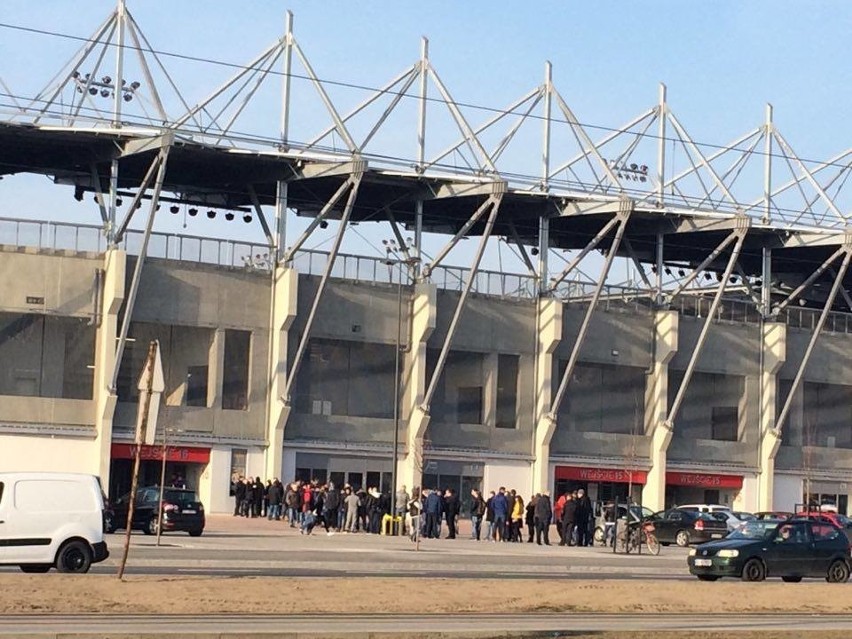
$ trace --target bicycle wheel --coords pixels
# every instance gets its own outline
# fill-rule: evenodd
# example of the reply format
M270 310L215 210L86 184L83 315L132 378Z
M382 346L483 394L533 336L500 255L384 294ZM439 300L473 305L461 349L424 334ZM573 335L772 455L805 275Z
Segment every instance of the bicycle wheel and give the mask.
M646 533L646 544L649 551L652 555L659 555L661 549L661 545L655 534L651 533Z

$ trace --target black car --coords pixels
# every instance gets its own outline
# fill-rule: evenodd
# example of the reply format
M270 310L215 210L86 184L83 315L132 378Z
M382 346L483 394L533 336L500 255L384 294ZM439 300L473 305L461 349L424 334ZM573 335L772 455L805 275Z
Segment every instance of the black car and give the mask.
M715 581L722 577L738 577L746 581L761 581L768 577L780 577L787 582L799 582L804 577L823 577L830 582L846 582L850 575L850 553L849 540L841 529L831 523L810 521L806 519L766 520L749 521L721 541L706 543L691 550L688 558L689 572L704 581Z
M134 509L132 528L141 530L146 534L156 534L160 521L158 514L162 511L162 531L186 531L192 536L201 536L205 526L205 515L203 506L193 490L173 488L164 488L162 509L158 508L160 489L157 485L138 489ZM106 532L113 532L118 529L127 527L128 506L130 501L129 492L111 505L105 524Z
M656 537L662 545L676 544L684 547L689 545L724 538L728 532L726 523L714 517L710 514L676 508L656 513L647 519L654 523Z

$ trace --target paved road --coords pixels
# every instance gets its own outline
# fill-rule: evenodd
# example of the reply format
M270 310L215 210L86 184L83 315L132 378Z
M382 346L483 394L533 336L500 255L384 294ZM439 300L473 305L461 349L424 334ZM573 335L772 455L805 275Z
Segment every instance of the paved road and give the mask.
M801 614L731 615L720 613L709 615L645 614L616 614L541 613L520 615L487 614L429 615L332 615L319 618L315 615L259 615L249 616L217 615L200 617L176 615L118 615L24 616L0 617L0 635L44 634L66 632L73 627L73 632L115 636L126 634L150 634L176 635L198 633L232 633L237 634L300 633L347 634L409 631L414 632L534 632L623 631L627 630L689 632L702 628L723 632L751 630L804 632L852 630L852 615L805 615Z
M613 554L611 549L540 546L535 544L478 542L465 538L422 541L419 550L406 538L359 534L313 535L305 537L281 522L212 516L203 536L195 539L181 533L163 535L161 547L155 546L154 538L138 533L133 534L128 566L129 574L233 576L369 576L471 578L646 578L687 579L686 550L667 546L659 556ZM106 536L113 557L92 569L95 573L115 572L124 534ZM18 571L11 566L0 571Z

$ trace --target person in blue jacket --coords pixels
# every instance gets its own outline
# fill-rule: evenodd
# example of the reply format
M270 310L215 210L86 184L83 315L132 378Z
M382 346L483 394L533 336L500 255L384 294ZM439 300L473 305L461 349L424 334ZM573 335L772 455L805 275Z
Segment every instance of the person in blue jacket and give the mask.
M435 489L431 489L427 495L425 504L426 526L425 537L436 539L440 537L440 525L443 501L439 492Z
M503 537L509 509L509 504L505 492L505 487L500 487L499 491L492 501L494 536L495 540L503 541Z

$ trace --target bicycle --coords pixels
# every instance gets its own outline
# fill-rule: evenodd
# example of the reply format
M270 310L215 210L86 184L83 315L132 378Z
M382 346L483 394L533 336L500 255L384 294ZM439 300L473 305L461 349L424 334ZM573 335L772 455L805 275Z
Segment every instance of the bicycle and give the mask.
M659 555L661 549L661 545L655 533L655 526L651 521L629 525L629 536L620 532L617 537L616 542L618 551L631 553L639 550L640 543L644 543L651 555Z

